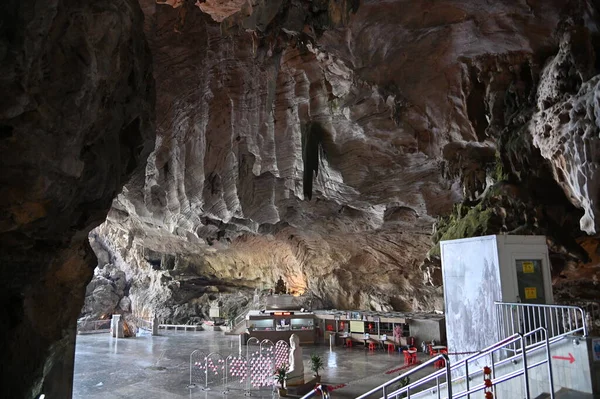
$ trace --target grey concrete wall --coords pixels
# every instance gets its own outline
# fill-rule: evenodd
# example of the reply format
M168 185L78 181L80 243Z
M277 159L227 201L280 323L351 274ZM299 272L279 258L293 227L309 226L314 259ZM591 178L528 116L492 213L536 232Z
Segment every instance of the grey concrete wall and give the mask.
M600 362L592 363L592 356L591 339L578 340L574 337L566 337L551 346L551 356L556 356L574 360L552 359L552 371L555 392L564 387L578 391L596 394L600 399ZM535 398L542 393L549 391L548 365L544 364L529 370L529 381L531 398ZM507 399L524 398L524 378L520 376L495 386L495 399ZM522 368L522 360L518 359L517 364L509 363L496 368L496 376L500 377L514 371ZM528 364L531 365L546 358L545 350L538 350L532 354L528 354L527 359ZM474 386L480 384L483 380L481 372L474 373L475 369L470 371L472 378L470 385ZM411 398L428 399L437 399L437 394L430 391L410 396ZM453 392L457 393L466 389L466 383L462 381L453 383ZM442 396L445 392L445 386L442 390ZM579 344L574 343L575 339Z
M592 342L594 338L599 339L598 337L587 338L587 343L590 366L591 370L591 374L592 388L594 394L600 399L600 361L594 361L593 354Z
M444 319L438 320L411 319L409 324L410 336L416 337L415 344L419 349L422 341L430 342L434 339L436 343L441 343L446 341L445 330L445 323Z

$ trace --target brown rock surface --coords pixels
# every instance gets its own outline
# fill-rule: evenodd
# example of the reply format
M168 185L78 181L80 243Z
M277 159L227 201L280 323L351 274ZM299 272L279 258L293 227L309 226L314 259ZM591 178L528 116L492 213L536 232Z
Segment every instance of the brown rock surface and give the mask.
M85 287L91 277L96 261L87 241L88 232L103 221L112 200L135 167L144 161L150 149L144 144L151 139L152 93L151 64L142 29L142 14L136 2L99 0L90 3L78 1L4 1L0 7L0 176L0 360L3 366L0 398L32 398L43 392L49 397L70 398L76 320L84 300Z

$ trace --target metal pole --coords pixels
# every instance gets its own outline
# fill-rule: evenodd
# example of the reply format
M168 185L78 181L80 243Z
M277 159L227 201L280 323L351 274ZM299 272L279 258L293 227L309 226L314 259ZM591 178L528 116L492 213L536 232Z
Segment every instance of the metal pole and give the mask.
M468 361L469 360L465 361L465 380L466 388L467 392L469 392L470 388L469 373L468 365ZM470 399L470 393L468 393L467 394L467 399Z
M525 399L530 399L529 385L528 374L527 361L525 343L523 339L523 335L521 334L520 333L520 338L522 350L523 373L524 381L525 395Z
M384 385L382 389L383 393L383 399L387 399L387 387Z
M550 349L549 339L547 330L544 330L546 340L545 344L546 348L547 359L548 371L549 382L550 394L550 398L553 399L555 398L554 389L554 383L553 378L552 365L551 361L552 361Z
M447 393L447 397L448 399L452 399L452 384L451 373L449 357L446 354L445 359L446 369Z
M192 354L190 356L190 381L188 387L189 388L195 387L193 386L196 384L193 384L192 379L192 357L194 352L192 352Z

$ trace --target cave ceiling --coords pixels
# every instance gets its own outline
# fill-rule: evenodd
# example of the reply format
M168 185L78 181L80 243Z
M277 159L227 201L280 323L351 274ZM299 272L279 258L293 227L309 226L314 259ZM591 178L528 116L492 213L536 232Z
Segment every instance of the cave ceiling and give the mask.
M232 287L266 287L284 274L295 292L310 291L329 306L383 309L426 310L441 309L440 275L435 246L436 240L484 234L546 234L557 263L557 272L590 259L576 240L597 230L597 179L595 152L598 136L596 67L597 21L595 8L587 2L555 1L509 1L486 3L467 1L209 1L140 1L146 17L145 31L152 52L156 93L156 143L145 170L140 170L113 203L107 223L98 230L98 243L110 252L117 252L130 279L147 281L132 290L135 304L153 306L160 300L149 291L166 291L160 295L182 305L198 295L177 293L183 281L209 276L217 291L230 292ZM149 277L143 272L154 262L175 257Z

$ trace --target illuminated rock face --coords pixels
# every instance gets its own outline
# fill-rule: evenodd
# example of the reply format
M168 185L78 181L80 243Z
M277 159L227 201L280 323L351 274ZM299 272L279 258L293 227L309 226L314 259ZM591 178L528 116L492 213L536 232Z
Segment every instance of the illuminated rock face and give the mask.
M574 7L566 2L505 2L484 7L473 2L319 2L309 6L303 2L211 1L180 4L175 8L143 1L147 31L152 50L157 88L157 141L144 173L139 173L115 201L106 224L97 233L123 259L122 266L131 282L131 307L146 315L157 309L162 317L182 322L206 312L207 295L273 287L279 275L283 275L292 291L313 293L323 305L340 308L425 310L440 309L439 269L422 264L431 246L432 228L437 217L448 215L456 202L485 203L485 216L473 220L484 225L460 234L488 234L511 230L550 235L556 220L566 232L580 231L572 222L581 216L565 197L541 206L535 202L560 192L549 170L556 169L555 178L581 209L593 184L572 183L580 158L570 157L566 166L555 159L553 143L543 143L537 133L543 95L559 98L566 90L544 64L571 43L591 45L591 37L562 37L567 25L584 33L593 28L594 10ZM560 238L551 237L552 248L567 253L577 252ZM568 208L565 214L538 214L558 205ZM533 194L526 190L532 181L545 189ZM592 77L593 64L584 72L583 81ZM594 180L592 168L584 173Z

